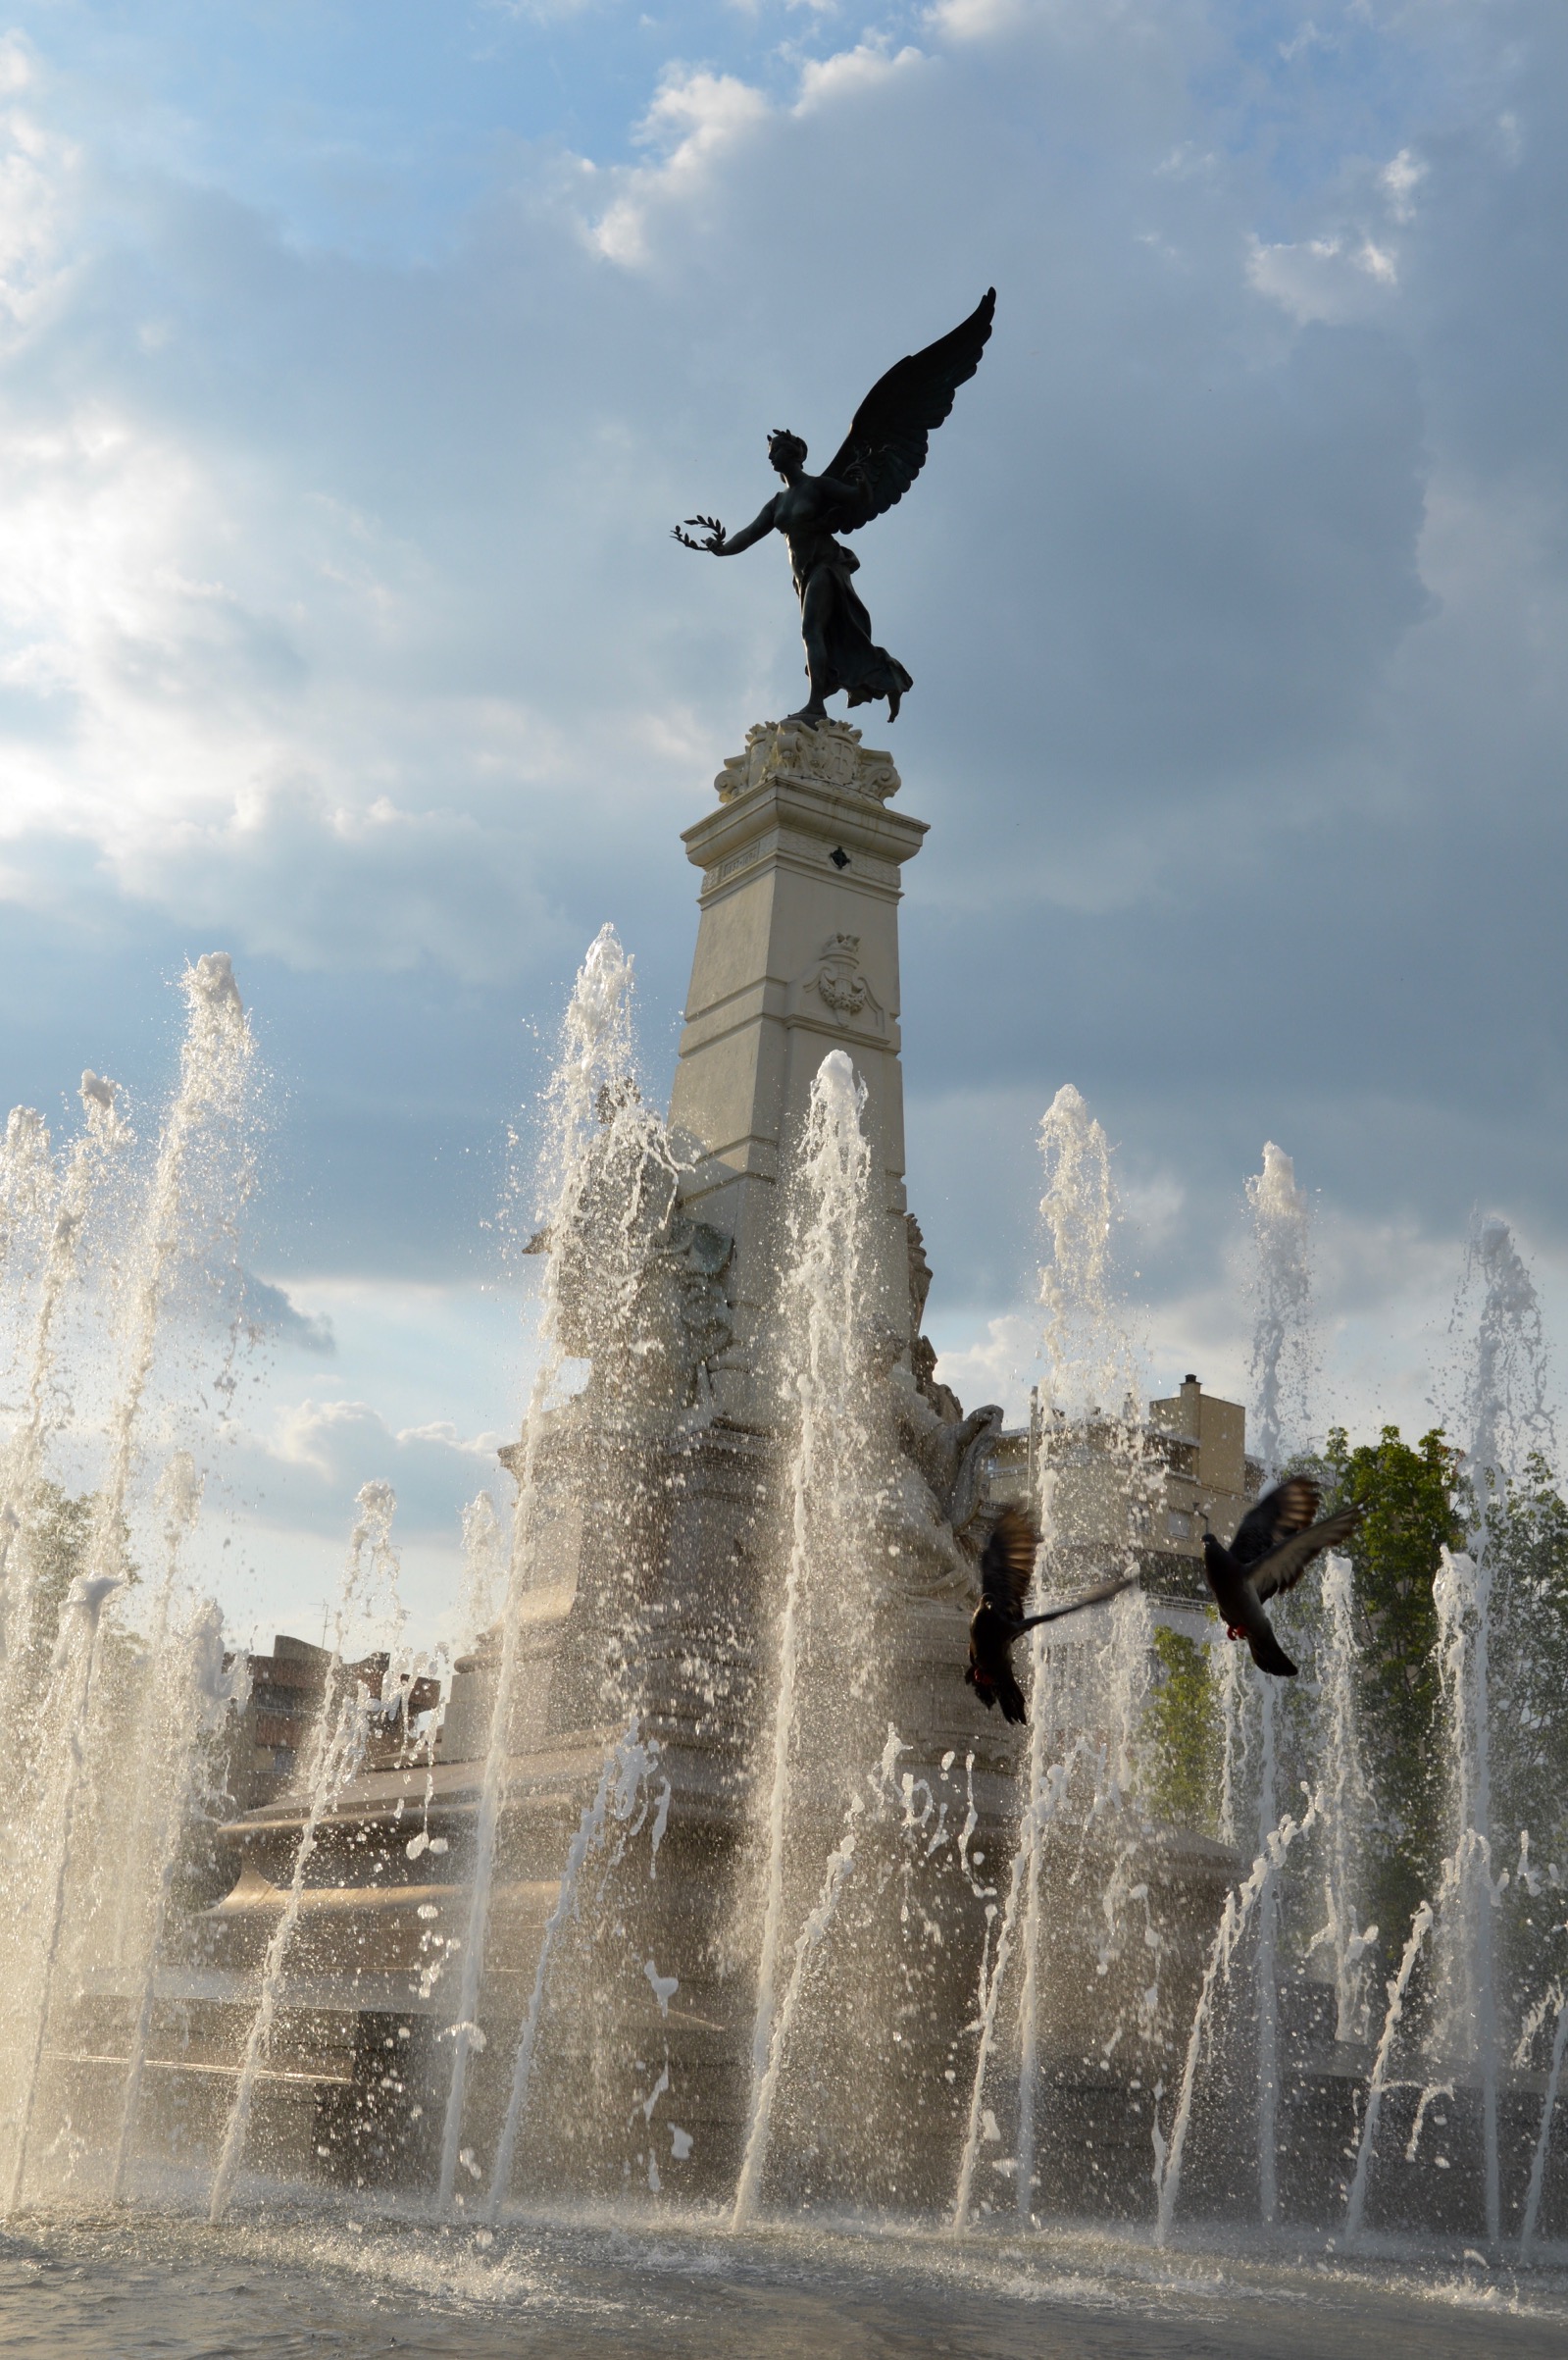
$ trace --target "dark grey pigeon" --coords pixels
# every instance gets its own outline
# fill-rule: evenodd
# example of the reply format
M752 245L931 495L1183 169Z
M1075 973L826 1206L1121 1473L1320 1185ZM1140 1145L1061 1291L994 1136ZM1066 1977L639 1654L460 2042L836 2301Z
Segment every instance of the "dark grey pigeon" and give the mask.
M1361 1523L1365 1510L1354 1505L1318 1521L1321 1494L1317 1484L1305 1476L1292 1476L1259 1499L1242 1519L1228 1548L1207 1531L1203 1540L1205 1573L1230 1638L1245 1639L1258 1668L1279 1677L1295 1676L1297 1667L1281 1646L1263 1610L1264 1601L1296 1585L1314 1558L1348 1541Z
M970 1621L969 1664L964 1676L987 1709L999 1703L1005 1720L1019 1724L1028 1721L1025 1701L1011 1665L1011 1648L1028 1630L1114 1598L1138 1578L1136 1574L1121 1575L1070 1601L1026 1617L1023 1611L1040 1542L1039 1527L1027 1512L1008 1505L999 1512L981 1560L982 1599Z

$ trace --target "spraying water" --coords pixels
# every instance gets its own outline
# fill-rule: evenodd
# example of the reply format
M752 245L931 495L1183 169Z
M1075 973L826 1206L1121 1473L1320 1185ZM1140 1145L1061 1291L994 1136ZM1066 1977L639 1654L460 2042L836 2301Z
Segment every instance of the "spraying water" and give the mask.
M157 1983L181 1838L203 1770L202 1742L215 1733L229 1712L244 1705L249 1669L243 1658L226 1670L222 1617L215 1604L208 1600L197 1607L174 1651L176 1677L159 1682L161 1700L167 1703L161 1719L158 1773L149 1782L151 1804L148 1848L151 1859L151 1896L110 2191L113 2202L125 2197L134 2146Z
M783 2061L799 2005L807 1964L827 1936L843 1886L853 1868L857 1840L856 1824L864 1805L858 1795L851 1800L848 1826L826 1866L821 1893L796 1936L789 1978L772 2028L768 2058L753 2110L734 2199L731 2226L739 2229L752 2217L757 2200Z
M1040 1123L1042 1261L1044 1443L1039 1470L1043 1584L1072 1585L1083 1573L1136 1568L1161 1484L1140 1418L1142 1379L1112 1278L1112 1241L1119 1214L1109 1141L1076 1088L1061 1088ZM1041 1879L1047 1832L1068 1805L1070 1767L1086 1773L1085 1827L1108 1831L1112 1849L1101 1896L1100 1974L1122 1944L1121 1915L1135 1888L1129 1865L1144 1827L1135 1805L1137 1738L1150 1679L1151 1632L1146 1600L1129 1593L1089 1629L1052 1648L1043 1629L1033 1635L1028 1792L1021 1811L1019 1840L1024 1857L1015 2194L1021 2221L1032 2217L1037 2136L1038 2028L1046 1977ZM1077 1741L1084 1730L1100 1733L1088 1746Z
M1549 1457L1554 1447L1553 1421L1546 1402L1550 1368L1537 1290L1506 1223L1493 1217L1480 1220L1473 1230L1450 1331L1462 1332L1475 1292L1481 1293L1462 1411L1469 1442L1464 1465L1478 1513L1474 1556L1444 1555L1433 1592L1439 1618L1438 1663L1449 1727L1457 1884L1440 1926L1440 1973L1444 2001L1439 2038L1453 2056L1480 2077L1487 2236L1493 2245L1501 2234L1497 2105L1499 2028L1494 1908L1501 1888L1493 1880L1491 1676L1494 1598L1493 1526L1506 1506L1507 1488L1534 1450Z
M544 1929L530 1999L515 2054L506 2114L491 2175L485 2217L493 2225L510 2187L518 2138L528 2103L544 1999L560 1935L577 1911L581 1879L587 1859L604 1834L608 1816L625 1822L631 1819L639 1791L657 1762L657 1748L640 1743L634 1717L606 1758L595 1794L584 1809L565 1864L558 1896Z
M532 1581L541 1515L541 1445L565 1360L575 1349L603 1355L629 1332L650 1236L644 1193L650 1172L668 1185L662 1210L673 1197L677 1171L658 1129L641 1110L631 1076L632 965L607 925L596 938L580 972L563 1026L563 1052L546 1096L547 1131L540 1161L538 1195L544 1262L538 1334L539 1360L525 1417L501 1629L477 1816L468 1918L463 1943L437 2186L439 2207L452 2207L461 2156L468 2077L477 2027L498 1839L518 1699L522 1607Z
M1444 1913L1445 1966L1450 1994L1442 2039L1449 2052L1480 2073L1482 2101L1484 2185L1488 2239L1495 2243L1501 2232L1497 2116L1498 2033L1495 1991L1494 1890L1492 1873L1490 1696L1489 1690L1491 1577L1488 1563L1443 1550L1433 1595L1439 1620L1439 1668L1454 1740L1453 1765L1458 1873L1452 1909Z
M121 1385L110 1422L106 1475L100 1490L90 1555L92 1570L103 1577L123 1575L126 1500L132 1467L135 1429L154 1357L160 1316L177 1260L190 1252L194 1209L200 1199L203 1163L219 1159L246 1116L254 1043L228 953L203 955L182 977L188 1024L181 1052L179 1084L162 1133L140 1240L127 1276L125 1358ZM230 1154L222 1166L227 1185L220 1217L231 1217L232 1200L248 1192L249 1170Z
M1357 1838L1370 1799L1362 1754L1355 1691L1356 1648L1352 1572L1348 1559L1330 1555L1322 1578L1322 1596L1327 1617L1327 1640L1319 1665L1318 1757L1327 1766L1324 1851L1325 1921L1308 1949L1328 1948L1334 1964L1337 2042L1365 2038L1364 1960L1380 1933L1376 1924L1359 1929L1353 1893L1358 1870Z
M1251 1365L1254 1429L1265 1486L1277 1480L1286 1456L1288 1431L1305 1440L1306 1401L1313 1361L1311 1343L1311 1275L1308 1199L1295 1183L1292 1159L1271 1141L1264 1146L1262 1172L1245 1183L1256 1248L1255 1319ZM1257 1902L1256 1988L1257 2131L1261 2219L1270 2226L1278 2217L1279 1997L1278 1987L1279 1903L1271 1841L1278 1820L1278 1696L1275 1682L1265 1676L1259 1686L1257 1854L1267 1864Z
M28 2040L24 2050L23 2098L4 2202L4 2217L14 2214L23 2196L37 2105L39 2078L65 1915L67 1880L100 1655L103 1609L122 1581L118 1575L88 1574L76 1576L68 1594L54 1659L59 1707L45 1713L45 1725L59 1724L65 1737L65 1768L43 1887L43 1935Z
M748 2220L760 2185L777 2074L770 2078L785 1894L785 1853L797 1728L800 1654L817 1580L835 1577L854 1524L861 1476L867 1380L863 1327L870 1256L868 1213L871 1156L862 1121L866 1093L846 1053L833 1051L815 1075L789 1200L781 1298L793 1380L794 1438L788 1477L788 1544L766 1795L763 1917L751 2043L751 2086L743 2163L731 2222L737 2231Z
M161 1131L147 1195L121 1269L114 1330L118 1364L107 1423L105 1465L37 1706L28 1695L47 1631L49 1566L38 1565L14 1616L3 1698L26 1794L20 1820L30 1839L5 1862L5 1915L16 1957L14 2024L27 2027L9 2049L14 2142L4 2184L9 2210L24 2194L63 1938L78 1892L83 1920L125 1917L126 1867L103 1781L113 1750L104 1719L105 1608L128 1583L127 1509L141 1421L161 1329L183 1265L205 1269L208 1241L229 1233L251 1177L246 1143L253 1044L228 958L213 952L184 972L186 1022L177 1084ZM84 1133L70 1155L49 1205L48 1241L29 1344L27 1390L7 1456L4 1529L12 1536L41 1478L59 1307L77 1268L81 1227L109 1157L128 1138L118 1114L114 1085L83 1076ZM42 1203L43 1169L29 1150L32 1198ZM13 1211L22 1199L14 1179L8 1195Z
M1565 2055L1568 2051L1568 1993L1559 2001L1539 2128L1534 2149L1520 2234L1520 2255L1528 2256L1534 2245L1537 2233L1548 2153Z
M1276 1479L1290 1448L1303 1440L1316 1358L1313 1343L1309 1198L1296 1184L1292 1158L1271 1141L1263 1149L1263 1170L1246 1182L1246 1199L1252 1214L1256 1254L1255 1315L1251 1361L1254 1438L1266 1480Z
M89 1215L113 1156L131 1136L118 1109L118 1087L88 1070L82 1074L80 1096L85 1121L50 1198L47 1248L25 1357L26 1375L21 1417L0 1460L0 1665L26 1651L32 1637L31 1600L21 1601L19 1614L11 1610L11 1557L15 1536L34 1502L42 1467L60 1311L67 1293L79 1275L82 1242ZM37 1158L47 1151L47 1134L34 1115L18 1130L18 1116L31 1116L31 1109L14 1109L5 1150L6 1177L1 1194L13 1221L19 1199L34 1209L43 1204L47 1183ZM0 1709L13 1726L25 1700L13 1678L0 1687ZM22 1174L15 1167L22 1146L26 1150Z
M1394 2044L1416 1966L1434 1922L1432 1906L1423 1899L1415 1913L1396 1974L1388 1983L1386 2013L1369 2079L1355 2165L1346 2209L1344 2229L1347 2244L1359 2237L1363 2226L1368 2182Z
M227 2211L245 2150L258 2080L269 2054L288 1958L301 1912L308 1873L324 1821L361 1766L369 1731L364 1696L344 1658L352 1618L365 1610L379 1589L396 1619L397 1563L390 1537L396 1498L387 1483L371 1482L362 1487L335 1614L330 1656L302 1779L305 1809L288 1891L262 1962L258 2002L250 2026L210 2193L209 2219L217 2224Z
M1207 1962L1190 2029L1169 2142L1154 2129L1156 2207L1155 2243L1162 2247L1168 2242L1175 2216L1198 2073L1211 2027L1216 1989L1221 1976L1228 1980L1238 1948L1262 1893L1278 1875L1294 1841L1313 1827L1321 1813L1321 1795L1313 1795L1300 1821L1286 1814L1272 1830L1243 1883L1229 1891Z

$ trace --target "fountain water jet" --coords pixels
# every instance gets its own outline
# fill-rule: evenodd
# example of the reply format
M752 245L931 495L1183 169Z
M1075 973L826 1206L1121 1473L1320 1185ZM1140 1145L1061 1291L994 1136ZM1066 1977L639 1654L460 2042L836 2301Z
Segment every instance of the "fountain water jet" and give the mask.
M794 1370L794 1433L787 1491L789 1544L782 1615L764 1821L765 1861L762 1924L751 2045L751 2101L732 2226L744 2227L760 2189L777 2070L775 2049L776 1984L785 1900L785 1856L801 1699L797 1695L801 1646L813 1617L818 1581L836 1584L838 1613L854 1622L841 1572L857 1543L856 1512L865 1466L865 1270L870 1258L866 1220L871 1156L862 1122L866 1092L845 1052L832 1052L814 1078L786 1213L787 1230L781 1283L781 1313ZM864 1632L840 1628L835 1651L845 1667L864 1656Z
M452 2207L462 2145L469 2067L482 1984L497 1838L505 1803L521 1663L520 1629L524 1600L534 1578L540 1509L540 1454L546 1423L571 1345L573 1316L603 1334L625 1321L634 1304L649 1234L634 1187L604 1208L610 1212L609 1249L588 1271L589 1303L583 1305L583 1223L628 1140L638 1183L650 1143L658 1164L658 1139L629 1084L632 1070L632 964L608 925L597 936L580 972L563 1026L562 1055L546 1095L547 1133L540 1160L539 1198L544 1267L538 1333L539 1358L514 1465L518 1482L500 1637L479 1797L468 1910L437 2180L437 2205ZM665 1150L662 1162L672 1198L677 1172Z
M1353 1626L1353 1588L1350 1562L1332 1555L1326 1560L1321 1586L1328 1626L1327 1644L1319 1662L1318 1752L1331 1765L1326 1784L1325 1879L1326 1922L1308 1946L1308 1954L1326 1945L1333 1957L1335 1979L1335 2039L1342 2044L1365 2036L1364 1960L1380 1934L1376 1924L1358 1929L1353 1893L1357 1871L1356 1834L1369 1803L1355 1697L1356 1641Z
M1064 1085L1040 1123L1039 1138L1043 1182L1039 1216L1046 1246L1039 1285L1045 1319L1040 1399L1047 1425L1037 1478L1042 1536L1040 1579L1047 1587L1092 1565L1098 1575L1137 1567L1160 1480L1150 1460L1139 1406L1143 1380L1112 1288L1111 1241L1119 1213L1107 1136L1074 1086ZM1043 1931L1040 1885L1047 1831L1067 1807L1072 1770L1087 1771L1085 1825L1112 1829L1112 1856L1100 1903L1106 1926L1099 1972L1120 1941L1119 1913L1133 1885L1128 1867L1146 1830L1134 1802L1137 1736L1149 1682L1151 1636L1146 1601L1133 1592L1119 1599L1095 1628L1050 1646L1044 1628L1033 1635L1028 1793L1020 1812L1019 1840L1026 1857L1017 2094L1016 2201L1021 2221L1033 2216L1037 2132L1038 2044ZM1071 1433L1075 1419L1082 1430L1097 1429L1099 1454L1111 1487L1075 1485L1069 1459L1053 1464L1058 1432ZM1079 1741L1085 1729L1107 1733L1097 1745ZM1064 1739L1063 1753L1053 1764L1051 1744Z
M1444 2047L1480 2072L1484 2188L1488 2241L1495 2247L1500 2235L1500 2189L1498 2144L1498 2035L1495 1988L1494 1912L1497 1895L1492 1881L1489 1651L1492 1575L1487 1562L1444 1551L1433 1594L1439 1619L1439 1667L1453 1735L1454 1810L1458 1826L1452 1905L1442 1916L1450 1995L1444 2030Z
M63 1707L44 1714L45 1726L58 1725L64 1739L65 1765L44 1882L43 1931L29 2039L25 2052L23 2094L12 2162L1 2218L16 2213L24 2191L55 1975L65 1916L67 1886L81 1780L87 1758L87 1735L99 1663L103 1609L122 1582L122 1575L97 1573L76 1576L68 1595L53 1663Z
M163 1123L147 1193L121 1277L114 1331L120 1364L108 1417L104 1474L92 1503L82 1569L72 1583L39 1702L28 1693L47 1633L40 1624L45 1567L35 1566L13 1629L0 1698L28 1804L29 1847L5 1861L6 1918L27 2032L10 2053L19 2074L10 2098L15 2140L5 2179L7 2211L24 2193L63 1937L75 1911L78 1945L103 1910L104 1893L125 1912L126 1861L102 1788L112 1751L102 1701L106 1605L128 1584L127 1509L149 1381L179 1268L214 1235L227 1235L249 1187L248 1125L253 1043L228 956L211 952L184 971L187 1020L177 1087ZM8 1535L41 1483L48 1393L60 1305L76 1269L81 1227L111 1153L126 1143L111 1085L88 1073L81 1087L86 1125L48 1200L47 1248L29 1342L27 1390L22 1418L6 1457ZM47 1143L36 1130L25 1159L32 1201L42 1209L49 1185L37 1155ZM39 1887L49 1897L40 1921L26 1905Z
M637 1792L657 1761L657 1749L639 1743L635 1717L606 1759L595 1794L584 1810L564 1867L558 1897L544 1928L524 2026L516 2049L505 2117L492 2171L485 2211L486 2221L494 2224L511 2183L518 2138L527 2106L544 1998L560 1933L577 1910L580 1884L584 1864L604 1833L607 1818L612 1814L624 1822L631 1818ZM472 2040L476 2027L464 2027Z
M49 1192L48 1244L26 1352L26 1377L22 1417L5 1450L0 1472L0 1667L31 1640L30 1617L25 1611L16 1629L9 1600L9 1558L17 1531L35 1495L41 1470L59 1314L66 1294L79 1274L82 1241L89 1214L113 1157L128 1141L129 1133L117 1108L117 1086L87 1071L79 1089L85 1126L73 1145L57 1186ZM35 1118L21 1128L27 1149L25 1201L40 1206L47 1185L35 1159L48 1135ZM25 1697L8 1692L15 1683L0 1685L0 1709L10 1723L25 1707ZM13 1207L20 1191L14 1171L2 1192ZM22 1143L7 1136L8 1163ZM14 1109L11 1129L30 1109Z
M1222 1974L1228 1981L1237 1949L1261 1895L1272 1886L1295 1838L1308 1832L1321 1815L1321 1794L1313 1794L1299 1822L1290 1814L1280 1818L1242 1883L1229 1891L1209 1957L1191 2025L1169 2142L1155 2130L1156 2246L1168 2244L1179 2195L1195 2088L1205 2038L1209 2031L1217 1983Z
M1369 2080L1352 2180L1345 2212L1344 2236L1348 2245L1362 2234L1367 2188L1393 2048L1415 1969L1435 1918L1432 1906L1423 1899L1415 1913L1396 1974L1388 1983L1386 2013Z
M307 1801L289 1886L262 1962L257 2004L244 2046L236 2085L214 2173L209 2202L209 2220L223 2220L244 2153L258 2078L269 2051L288 1957L300 1917L308 1872L323 1822L361 1765L368 1734L365 1697L347 1669L346 1643L353 1616L363 1612L377 1582L382 1584L395 1618L397 1562L390 1542L395 1498L389 1485L375 1480L363 1486L357 1498L360 1511L351 1538L335 1614L332 1646L302 1782Z
M1535 2245L1543 2189L1545 2171L1565 2054L1568 2054L1568 1992L1558 2004L1548 2070L1543 2098L1541 2119L1533 2154L1520 2235L1520 2254L1527 2257Z
M1312 1369L1309 1204L1296 1184L1292 1159L1271 1141L1264 1146L1262 1172L1246 1181L1256 1253L1256 1311L1251 1364L1257 1448L1265 1485L1277 1481L1285 1460L1287 1428L1292 1423L1305 1441L1307 1393ZM1279 2211L1278 2167L1280 2079L1279 1969L1280 1899L1274 1873L1271 1840L1279 1821L1277 1719L1281 1705L1274 1680L1264 1677L1259 1684L1257 1856L1268 1864L1257 1899L1256 1994L1256 2118L1261 2220L1273 2226ZM1239 1647L1232 1647L1240 1673L1246 1673Z

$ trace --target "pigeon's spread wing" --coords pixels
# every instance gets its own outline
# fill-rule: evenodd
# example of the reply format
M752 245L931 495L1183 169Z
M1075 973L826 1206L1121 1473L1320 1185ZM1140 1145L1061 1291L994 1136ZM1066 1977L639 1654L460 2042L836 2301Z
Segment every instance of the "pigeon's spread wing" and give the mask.
M1352 1505L1286 1539L1250 1574L1251 1587L1261 1602L1294 1586L1318 1553L1340 1547L1353 1535L1363 1518L1364 1509Z
M1025 1627L1030 1628L1056 1620L1085 1609L1112 1600L1137 1582L1139 1576L1135 1572L1120 1575L1067 1602L1049 1608L1028 1617Z
M990 288L973 313L957 328L918 353L903 358L882 377L858 408L847 437L826 471L830 477L864 484L865 507L852 524L847 518L838 529L853 530L894 505L913 483L926 459L930 436L950 414L957 387L975 374L991 329L995 292Z
M1006 1623L1016 1624L1021 1618L1039 1545L1039 1530L1033 1517L1019 1508L1007 1506L1000 1511L981 1560L980 1574L983 1598Z
M1235 1565L1248 1569L1262 1562L1283 1540L1311 1526L1317 1515L1320 1499L1319 1487L1306 1476L1293 1476L1264 1495L1245 1514L1228 1548Z

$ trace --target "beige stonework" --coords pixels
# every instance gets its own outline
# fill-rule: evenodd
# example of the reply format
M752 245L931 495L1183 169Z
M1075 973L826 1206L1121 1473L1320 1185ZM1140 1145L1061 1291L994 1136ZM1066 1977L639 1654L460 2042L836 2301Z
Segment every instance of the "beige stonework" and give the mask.
M880 1207L878 1300L867 1308L904 1337L909 1327L897 931L902 865L919 851L927 825L887 806L900 782L889 756L862 748L858 730L833 722L814 732L793 724L759 724L716 780L721 805L683 836L688 857L702 872L699 929L670 1117L677 1150L692 1163L682 1196L687 1210L733 1239L734 1342L716 1372L716 1408L740 1424L767 1425L774 1411L756 1368L758 1336L776 1293L779 1182L807 1107L812 1079L830 1051L846 1051L867 1089L866 1116Z

